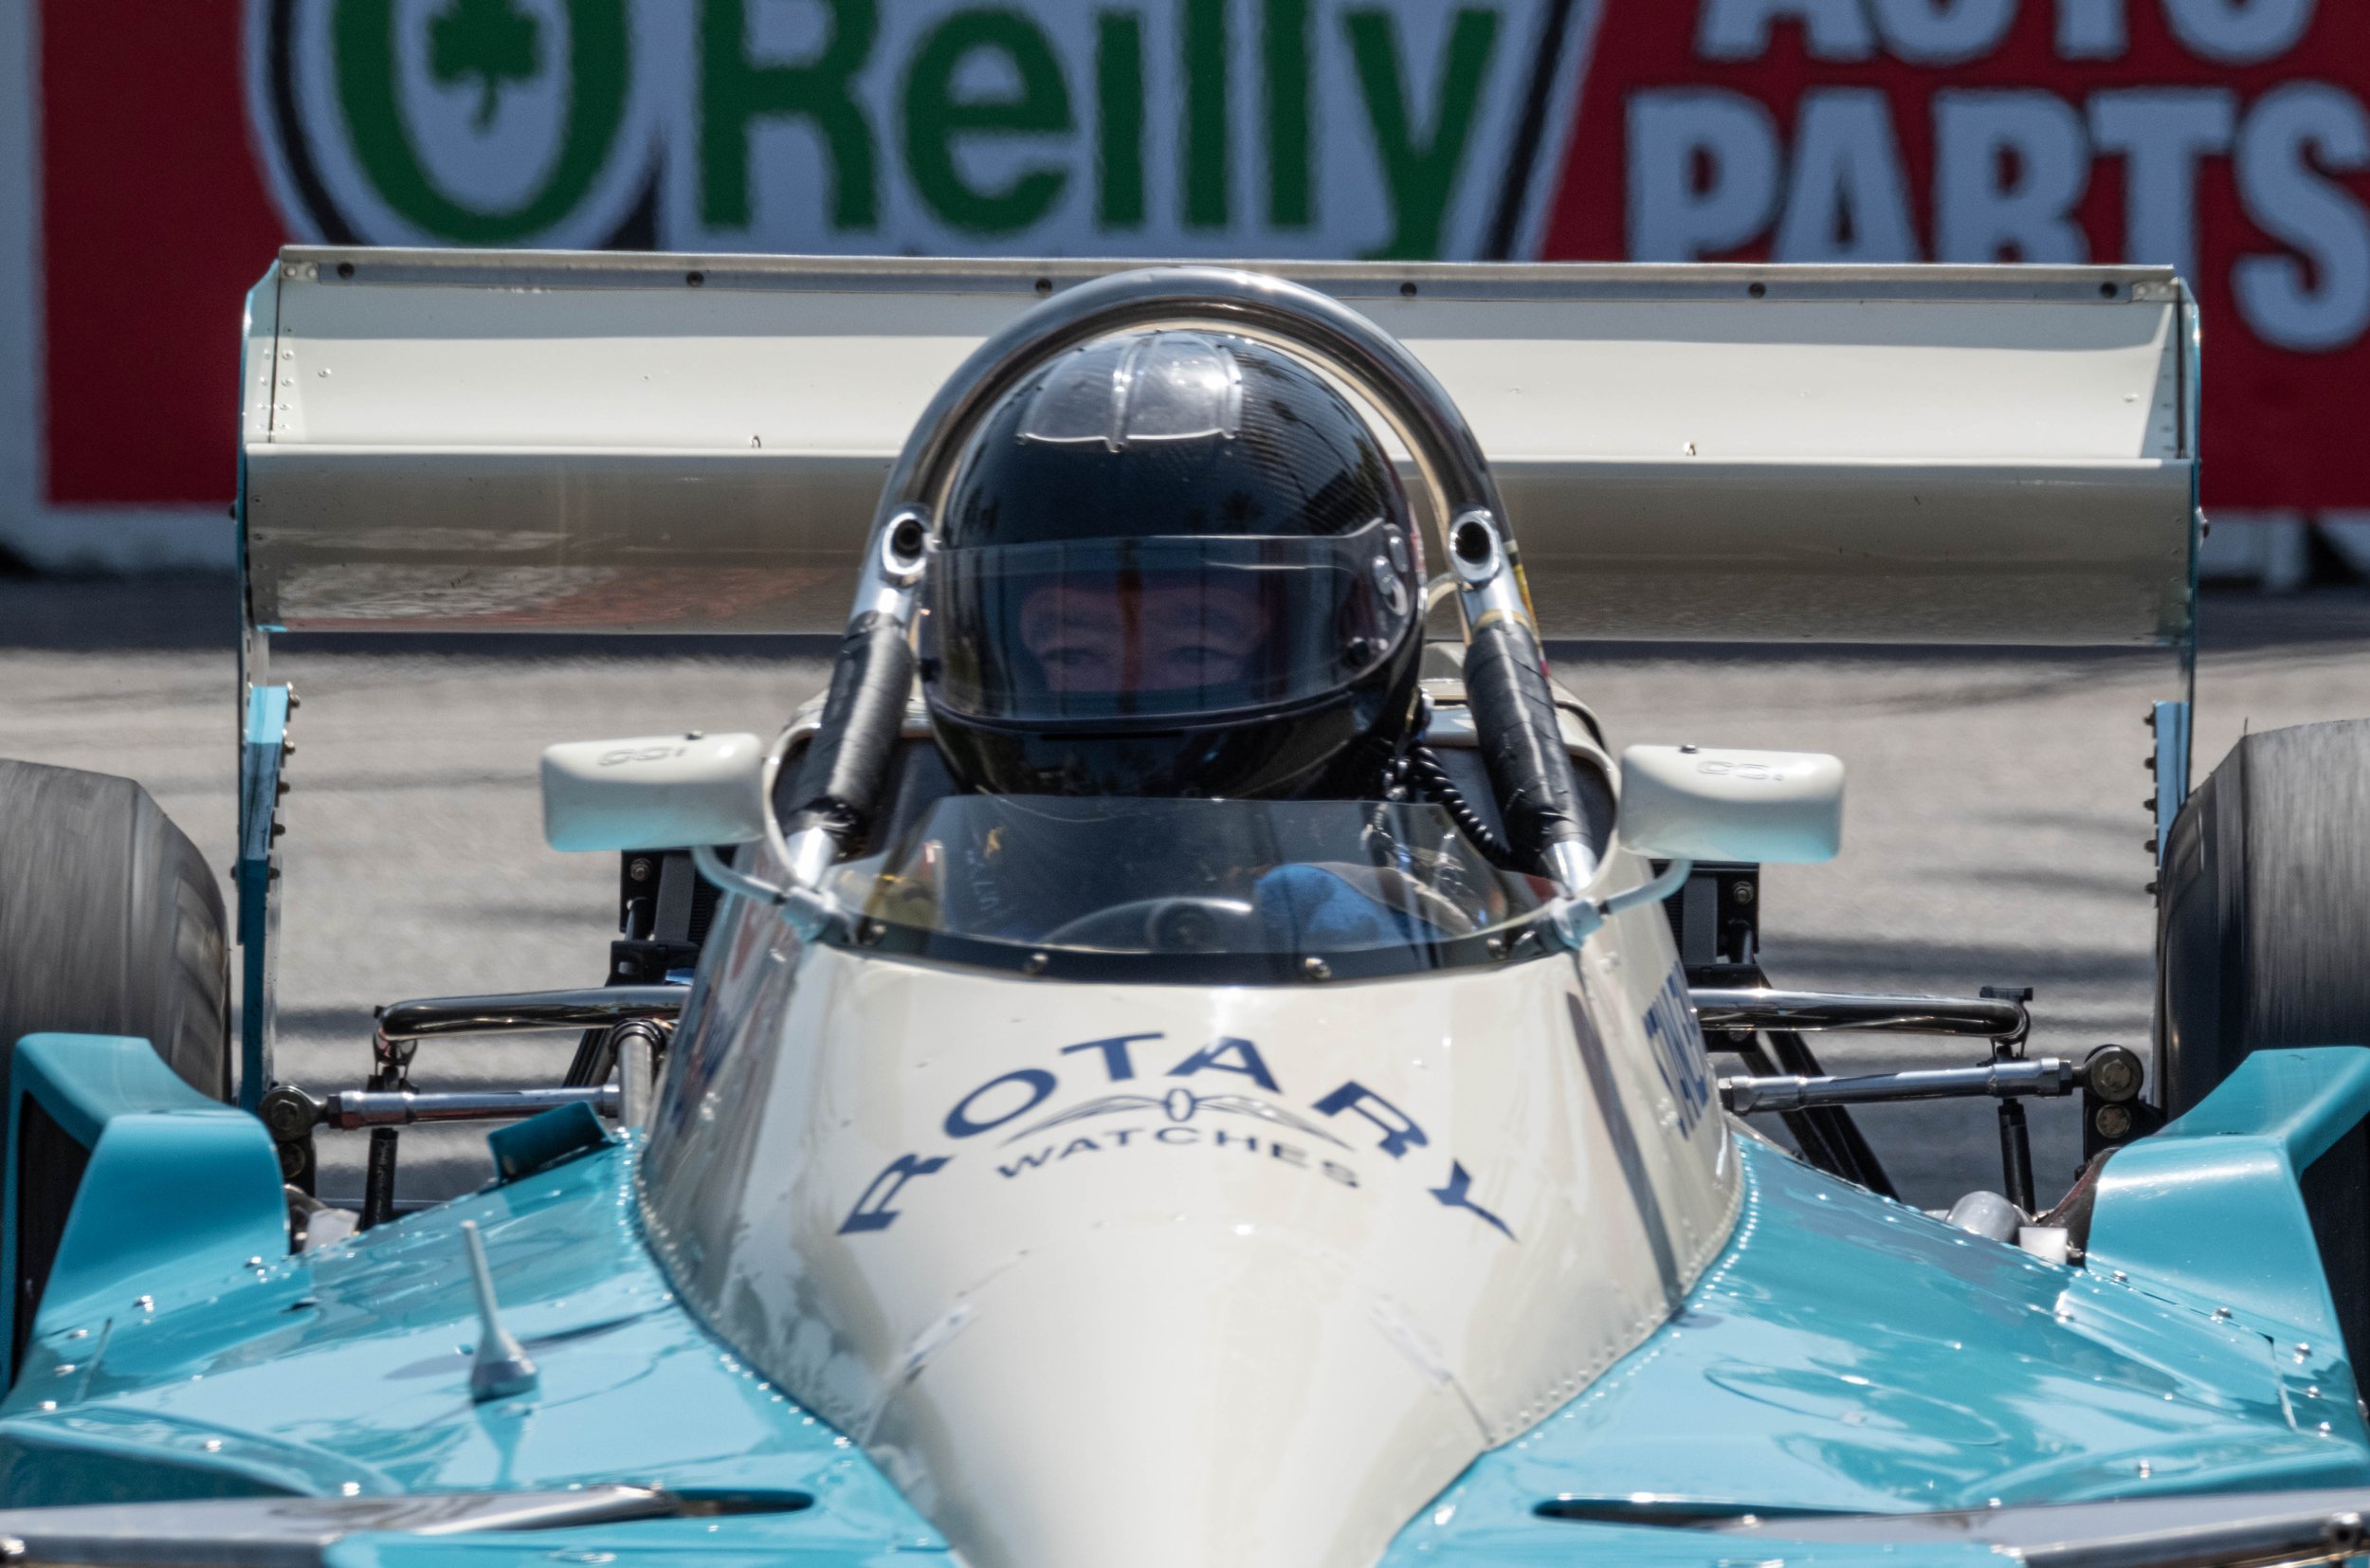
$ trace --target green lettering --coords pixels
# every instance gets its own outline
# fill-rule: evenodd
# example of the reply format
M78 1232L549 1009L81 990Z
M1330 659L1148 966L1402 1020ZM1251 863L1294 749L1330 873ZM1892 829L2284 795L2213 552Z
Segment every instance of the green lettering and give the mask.
M1230 143L1228 119L1229 0L1180 0L1185 96L1183 164L1186 225L1201 228L1223 228L1229 223L1231 207Z
M1458 10L1442 64L1431 132L1419 139L1407 90L1393 15L1379 9L1347 11L1342 18L1394 208L1394 233L1389 243L1368 254L1368 259L1428 259L1437 257L1448 205L1468 147L1500 26L1496 11L1468 7Z
M1143 143L1145 121L1144 59L1141 17L1130 12L1106 10L1098 17L1097 65L1100 133L1098 162L1098 212L1101 223L1108 228L1140 228L1146 215Z
M396 212L440 240L465 245L505 245L532 237L566 217L584 198L610 159L623 120L631 45L623 0L569 0L569 103L557 158L541 187L516 208L491 211L464 205L437 187L420 160L397 97L393 0L342 0L334 12L332 45L339 101L358 161L379 193ZM536 62L536 33L530 21L524 32L501 41L513 46L504 58L469 62L448 33L439 35L437 70L449 65L455 77L473 69L484 77L478 120L486 124L504 80L530 74ZM525 61L515 59L519 40L524 39Z
M1267 0L1265 15L1264 43L1269 166L1269 220L1277 228L1308 228L1313 221L1313 191L1311 106L1311 23L1308 0Z
M1041 220L1058 200L1069 178L1064 170L1041 166L1019 173L999 190L981 189L965 178L954 150L958 137L1059 134L1074 129L1070 96L1058 60L1043 32L1020 11L1005 9L976 9L955 13L934 29L918 47L906 82L904 115L907 158L919 195L950 226L972 232L992 235L1014 232ZM957 97L955 78L966 58L980 50L1002 54L1020 77L1017 93L1000 97Z
M748 56L746 0L704 0L701 32L701 197L702 221L711 228L746 228L753 222L748 154L752 122L761 119L810 119L829 149L832 227L843 231L869 229L877 227L878 200L873 132L852 91L852 78L866 64L878 35L878 0L824 0L832 17L829 40L812 60L795 65L759 64Z

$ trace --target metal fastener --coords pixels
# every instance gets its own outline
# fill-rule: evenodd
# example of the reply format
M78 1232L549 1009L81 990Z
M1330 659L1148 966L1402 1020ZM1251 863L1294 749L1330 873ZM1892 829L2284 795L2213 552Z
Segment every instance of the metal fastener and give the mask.
M1314 956L1309 956L1304 959L1303 968L1307 978L1314 981L1323 981L1330 978L1332 973L1329 965L1323 958Z

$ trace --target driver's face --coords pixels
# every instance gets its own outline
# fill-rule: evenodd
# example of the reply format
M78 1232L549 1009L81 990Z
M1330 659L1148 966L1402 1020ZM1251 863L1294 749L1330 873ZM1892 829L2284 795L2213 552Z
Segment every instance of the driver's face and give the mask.
M1048 685L1058 693L1106 693L1174 690L1228 684L1241 679L1267 631L1265 610L1253 590L1202 580L1165 582L1156 580L1126 586L1046 585L1023 601L1020 617L1021 639L1044 667Z

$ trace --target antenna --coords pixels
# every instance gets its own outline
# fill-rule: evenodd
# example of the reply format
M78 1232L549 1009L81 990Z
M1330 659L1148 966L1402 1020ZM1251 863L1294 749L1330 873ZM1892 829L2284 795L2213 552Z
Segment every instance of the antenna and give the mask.
M475 1221L462 1221L460 1228L469 1266L482 1326L469 1378L471 1398L480 1403L533 1391L538 1386L539 1373L518 1340L501 1325L489 1265L480 1232Z

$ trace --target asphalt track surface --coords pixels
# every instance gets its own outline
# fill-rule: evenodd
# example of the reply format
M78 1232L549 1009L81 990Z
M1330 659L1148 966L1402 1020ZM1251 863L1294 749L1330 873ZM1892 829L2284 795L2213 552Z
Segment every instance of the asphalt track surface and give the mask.
M1559 648L1559 673L1598 711L1614 744L1678 741L1834 751L1850 769L1845 854L1828 867L1773 867L1764 876L1763 957L1778 984L1967 994L1987 982L2035 987L2035 1052L2078 1055L2104 1040L2146 1044L2152 974L2146 705L2179 689L2175 662L2164 652L1567 646ZM614 859L553 853L540 841L535 761L549 742L691 729L770 731L826 677L822 643L628 643L380 639L286 645L275 666L302 695L285 819L279 1076L318 1089L357 1084L366 1071L373 1006L408 997L597 984L613 919ZM221 581L65 582L0 580L0 755L121 774L146 784L218 868L233 858L235 758L231 591ZM2246 729L2370 715L2370 595L2329 593L2282 600L2209 599L2198 681L2199 777ZM1908 1198L1929 1207L2000 1181L1996 1123L1987 1102L1869 1109L1861 1122ZM415 1074L421 1087L556 1084L573 1042L546 1036L424 1046ZM402 1193L446 1196L489 1174L481 1130L447 1127L405 1135ZM1825 1048L1833 1071L1973 1062L1964 1044L1903 1041ZM2043 1102L2032 1118L2044 1198L2070 1177L2079 1142L2072 1106ZM324 1138L324 1195L358 1194L361 1135Z

